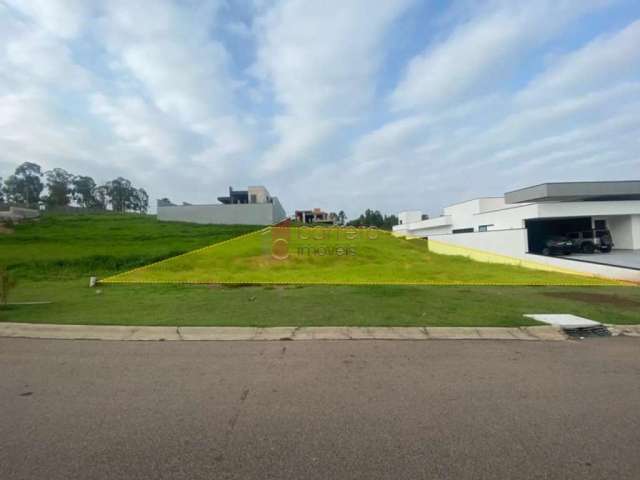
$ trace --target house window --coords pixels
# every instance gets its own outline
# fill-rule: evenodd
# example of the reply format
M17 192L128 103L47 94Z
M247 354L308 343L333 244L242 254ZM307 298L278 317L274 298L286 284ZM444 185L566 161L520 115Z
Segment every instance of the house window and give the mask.
M489 224L485 225L481 225L478 227L478 231L480 232L484 232L488 231L488 227L491 227L495 224Z
M250 197L250 203L255 204L257 202L257 198L255 194L251 194Z
M474 229L472 228L463 228L461 229L453 229L452 232L453 234L466 233L470 233L474 232Z

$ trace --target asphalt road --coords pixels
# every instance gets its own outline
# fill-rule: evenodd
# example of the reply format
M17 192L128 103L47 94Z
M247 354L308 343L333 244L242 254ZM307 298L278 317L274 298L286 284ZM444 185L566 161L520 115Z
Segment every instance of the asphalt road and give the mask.
M482 478L511 479L547 478L568 479L640 479L640 338L614 338L564 342L484 341L191 342L114 342L0 339L0 479L221 479L225 478L358 479Z

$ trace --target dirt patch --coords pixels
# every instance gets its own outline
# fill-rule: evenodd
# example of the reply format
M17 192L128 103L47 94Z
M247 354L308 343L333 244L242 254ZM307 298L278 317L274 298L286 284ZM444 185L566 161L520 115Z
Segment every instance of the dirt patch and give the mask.
M542 295L550 297L585 302L585 303L611 305L623 307L640 307L640 301L633 300L631 299L609 294L578 292L546 292Z
M14 232L14 230L10 228L0 224L0 235L5 234L13 234Z

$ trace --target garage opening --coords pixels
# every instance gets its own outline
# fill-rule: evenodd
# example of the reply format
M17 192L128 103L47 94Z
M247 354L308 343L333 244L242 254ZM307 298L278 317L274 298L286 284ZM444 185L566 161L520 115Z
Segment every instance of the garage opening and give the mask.
M592 221L591 217L571 217L567 218L545 219L533 219L525 220L525 226L527 230L529 249L529 253L541 253L545 245L545 241L549 238L554 236L565 235L570 232L587 230L591 230L592 226Z

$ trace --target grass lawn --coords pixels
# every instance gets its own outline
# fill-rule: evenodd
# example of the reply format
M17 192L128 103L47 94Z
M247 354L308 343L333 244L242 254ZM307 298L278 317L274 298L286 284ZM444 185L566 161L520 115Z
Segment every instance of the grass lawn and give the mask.
M22 282L11 301L54 301L49 305L19 305L0 310L0 321L81 324L188 325L292 326L346 325L379 326L385 325L402 326L422 325L441 326L506 326L535 325L534 321L521 317L525 313L572 313L608 323L640 323L640 289L627 287L571 287L393 286L272 286L228 287L200 285L113 285L90 289L85 279L73 281L53 282Z
M430 252L426 241L397 238L386 232L366 229L310 228L269 228L225 242L106 279L105 283L139 283L264 284L348 284L479 285L614 285L618 282L594 278L536 270L515 266L477 262L461 256L447 256ZM285 247L272 253L273 244Z
M14 234L0 235L0 264L6 265L18 281L18 287L11 293L10 302L51 301L49 305L12 305L0 309L0 321L81 324L189 325L431 325L489 326L531 325L536 323L522 317L522 313L571 313L610 323L640 323L640 289L632 287L602 286L569 287L483 286L293 286L226 287L203 285L107 285L94 289L88 288L88 276L95 275L105 277L154 261L253 231L259 227L207 226L157 222L154 217L102 215L98 216L55 216L19 226ZM423 248L422 242L408 242L407 249ZM476 268L492 268L496 266L471 263ZM457 263L456 257L446 257L442 261ZM259 247L270 249L270 239Z
M0 266L5 266L20 279L72 279L90 275L108 275L151 263L262 228L255 226L224 226L202 225L173 222L158 222L154 216L105 214L101 215L48 215L35 222L16 225L14 234L0 234Z

